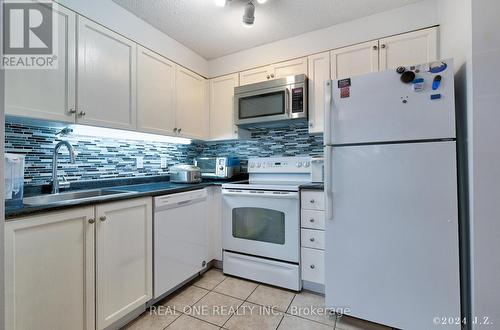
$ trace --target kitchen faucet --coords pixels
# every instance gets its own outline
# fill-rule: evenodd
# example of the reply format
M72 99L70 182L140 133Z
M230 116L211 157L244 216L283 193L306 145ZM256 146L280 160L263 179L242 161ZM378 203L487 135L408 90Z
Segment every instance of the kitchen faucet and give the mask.
M57 169L58 153L59 149L63 146L66 146L68 150L70 158L70 161L73 165L75 162L75 151L73 147L69 142L65 141L61 141L55 146L53 154L52 173L52 194L59 193L59 189L60 185L57 176ZM65 188L69 187L69 182L65 181L63 184Z

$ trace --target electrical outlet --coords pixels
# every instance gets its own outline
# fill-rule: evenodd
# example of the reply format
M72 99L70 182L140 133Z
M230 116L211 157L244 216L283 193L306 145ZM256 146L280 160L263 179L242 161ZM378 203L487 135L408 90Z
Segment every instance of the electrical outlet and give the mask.
M142 169L144 168L144 164L143 157L139 156L141 157L136 157L136 168L138 169Z
M161 168L163 169L167 168L167 158L163 156L161 156L160 159L161 164Z

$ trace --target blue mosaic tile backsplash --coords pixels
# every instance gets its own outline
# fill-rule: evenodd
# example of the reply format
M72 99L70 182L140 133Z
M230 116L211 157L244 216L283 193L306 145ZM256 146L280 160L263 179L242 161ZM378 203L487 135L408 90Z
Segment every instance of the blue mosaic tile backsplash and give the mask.
M202 143L198 142L188 145L143 141L127 140L116 138L100 138L67 134L60 134L61 128L55 128L48 125L34 125L7 121L5 128L5 151L9 153L25 154L26 158L25 169L25 183L40 184L49 183L51 179L52 153L55 146L60 140L66 140L74 146L77 153L76 164L71 164L66 150L62 147L60 155L59 175L63 175L70 181L149 176L169 174L167 168L178 163L191 163L195 157L206 156L223 156L234 155L244 159L255 157L310 155L322 155L322 135L309 135L307 127L280 129L264 129L252 132L252 139L248 140L215 142ZM144 168L136 169L136 159L139 155L144 158ZM160 156L166 157L168 166L165 170L160 167Z

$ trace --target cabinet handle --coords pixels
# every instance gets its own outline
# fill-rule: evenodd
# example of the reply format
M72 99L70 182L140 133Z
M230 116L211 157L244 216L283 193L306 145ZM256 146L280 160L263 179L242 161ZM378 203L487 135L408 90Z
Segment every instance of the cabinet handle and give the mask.
M386 44L382 44L381 47L383 49L387 48L386 47Z
M309 221L312 223L314 223L315 219L314 221L314 218L311 218Z
M95 223L95 219L94 218L90 218L89 220L88 218L88 223L90 224L94 224Z
M268 78L266 79L270 79L270 75L265 76Z
M106 216L102 216L99 218L101 222L103 222L107 219Z
M313 200L312 198L310 201L311 204L314 204L315 202L314 198Z
M79 112L79 116L81 117L84 117L86 115L85 110L84 112L83 110Z
M274 78L275 75L273 74L269 75L272 77L270 78Z
M67 114L75 114L77 112L75 108L70 108L67 112Z
M315 238L311 237L310 240L312 242L316 241L315 240Z
M177 133L180 134L181 132L181 128L179 128Z
M315 269L315 265L313 264L311 265L310 266L311 269Z
M174 128L173 131L175 133L177 133L177 128Z
M374 45L376 46L373 46L373 50L378 50L378 46Z

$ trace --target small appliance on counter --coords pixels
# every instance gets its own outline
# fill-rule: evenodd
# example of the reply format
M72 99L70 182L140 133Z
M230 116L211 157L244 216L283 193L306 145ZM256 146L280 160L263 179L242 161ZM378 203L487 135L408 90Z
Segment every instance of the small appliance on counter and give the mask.
M324 181L324 161L323 157L315 156L311 158L311 182L314 183L323 183Z
M200 168L202 178L221 179L229 179L235 176L240 173L241 163L239 158L235 157L202 157L194 160L194 165Z
M176 183L198 183L202 181L201 172L200 168L194 165L184 164L180 164L170 167L170 181Z
M14 154L8 154L8 153L4 155L4 162L5 172L4 177L5 199L5 203L8 205L13 205L22 204L23 196L24 174L24 167L25 159L24 155Z

